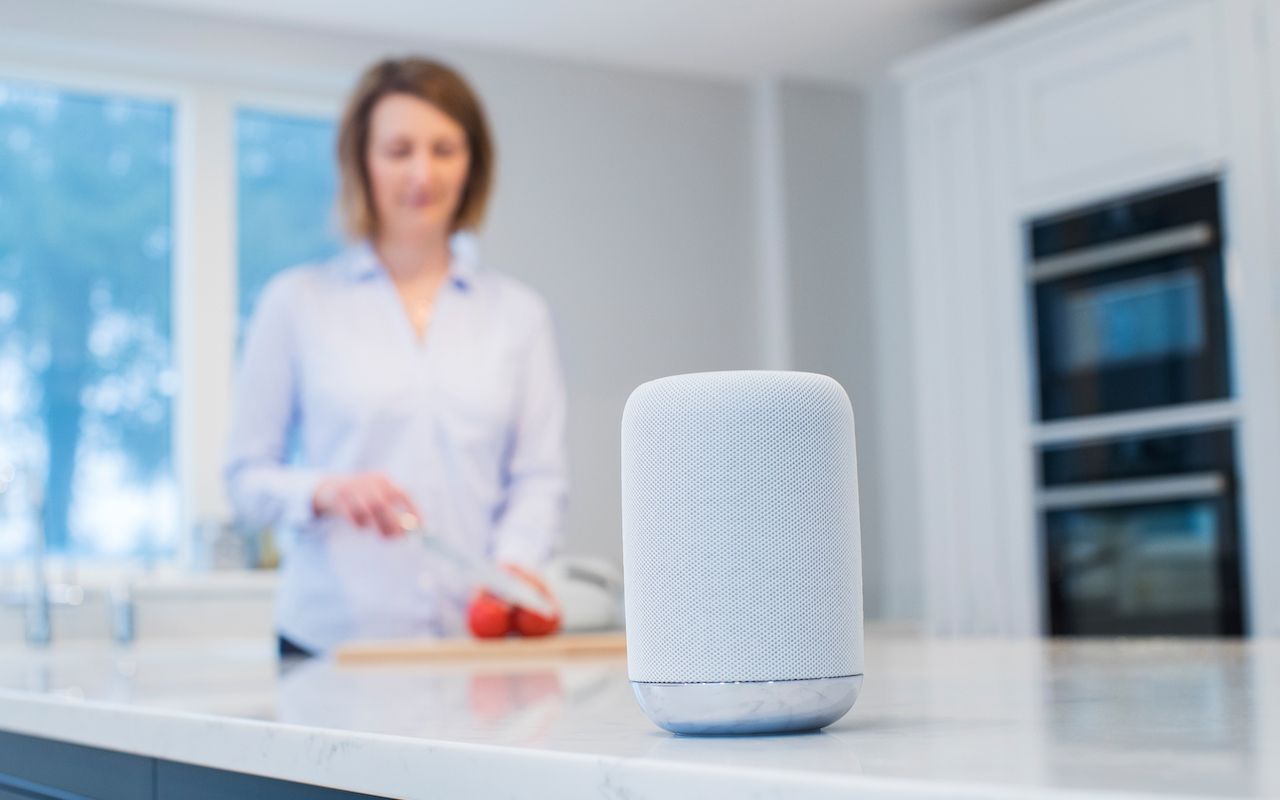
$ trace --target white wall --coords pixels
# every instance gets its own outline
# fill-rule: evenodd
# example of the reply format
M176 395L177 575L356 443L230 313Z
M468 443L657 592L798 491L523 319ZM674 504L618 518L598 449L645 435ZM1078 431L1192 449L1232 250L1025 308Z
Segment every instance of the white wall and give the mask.
M750 168L749 97L742 88L635 74L542 65L517 76L477 67L470 69L490 103L503 141L504 164L486 248L489 258L543 290L558 315L571 390L570 446L574 465L570 546L620 557L619 425L626 396L642 381L673 373L758 366L760 347L755 320L755 267Z
M541 289L558 317L570 386L573 496L568 540L570 550L620 557L618 424L625 397L638 382L674 372L756 367L762 346L755 320L756 228L753 216L751 93L745 84L620 70L432 46L429 42L398 41L67 0L36 4L0 0L0 75L74 76L80 82L124 78L193 92L334 110L361 68L382 54L429 53L453 62L473 80L490 110L499 143L499 180L482 252L489 262ZM187 417L200 422L186 427L196 517L225 511L216 471L227 423L226 395L207 379ZM223 247L217 258L195 253L211 295L229 295L232 250ZM235 163L206 138L196 155L202 165L221 164L225 174ZM230 345L191 351L221 362ZM204 339L226 336L231 321L216 313L209 326L227 326ZM226 376L229 366L200 364L203 375Z
M785 80L779 84L778 100L786 255L788 273L791 368L828 374L844 385L854 407L857 437L864 574L864 604L867 617L884 617L891 583L886 564L888 532L884 524L882 497L883 487L879 400L875 376L874 323L874 293L868 219L867 108L859 91L840 85Z
M918 444L914 426L916 394L912 371L912 317L909 276L905 263L903 217L905 211L904 168L900 144L902 133L896 91L883 83L867 92L868 123L867 130L868 195L873 199L868 210L869 232L873 280L872 316L874 320L874 391L878 402L875 435L877 442L879 523L882 527L883 617L895 620L923 620L924 611L924 589L915 456Z

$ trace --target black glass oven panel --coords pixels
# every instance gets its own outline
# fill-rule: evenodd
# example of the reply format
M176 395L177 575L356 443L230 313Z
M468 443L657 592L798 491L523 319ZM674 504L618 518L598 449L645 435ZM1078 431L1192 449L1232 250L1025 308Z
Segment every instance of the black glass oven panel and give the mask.
M1170 191L1166 189L1144 195L1129 197L1107 203L1085 212L1078 211L1040 220L1032 224L1030 234L1031 258L1039 259L1073 250L1100 245L1197 222L1210 221L1217 228L1219 213L1219 185L1213 181Z
M1235 548L1233 500L1224 497L1046 512L1050 629L1053 635L1109 636L1114 635L1239 635L1243 633L1237 553Z
M1036 283L1035 292L1041 418L1045 420L1223 398L1230 394L1221 260L1215 246Z
M1042 450L1040 460L1042 486L1051 486L1196 473L1216 472L1225 476L1233 475L1233 434L1229 428L1191 433L1133 436L1085 445L1047 447Z

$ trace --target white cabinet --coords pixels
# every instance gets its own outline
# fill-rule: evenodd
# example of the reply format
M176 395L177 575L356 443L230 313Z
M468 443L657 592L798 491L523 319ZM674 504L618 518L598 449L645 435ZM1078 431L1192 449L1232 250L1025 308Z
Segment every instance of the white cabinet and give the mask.
M906 196L901 226L880 235L901 236L909 280L917 448L914 452L928 626L937 633L1031 633L1043 631L1039 523L1033 502L1035 476L1030 319L1023 261L1023 225L1034 216L1201 175L1223 175L1229 315L1236 360L1240 462L1245 476L1242 515L1248 571L1248 618L1254 634L1280 634L1280 581L1280 499L1280 492L1268 491L1280 477L1280 371L1276 247L1271 235L1280 183L1280 133L1268 133L1268 112L1280 124L1280 11L1260 0L1071 0L1031 11L903 62L893 73L899 100ZM1262 22L1270 23L1272 97L1267 97Z
M1063 24L1013 48L998 58L1012 135L1015 193L1019 204L1042 207L1059 199L1104 197L1114 187L1132 185L1213 162L1224 157L1223 122L1224 114L1220 16L1216 2L1113 3L1082 20Z
M1003 419L1017 403L1021 331L1016 313L1018 277L1009 257L1002 257L991 181L999 151L992 148L989 113L992 87L981 67L953 71L908 87L904 100L910 237L907 243L916 316L914 330L915 384L919 411L916 435L920 473L921 520L925 546L926 610L936 632L1026 633L1036 630L1034 584L1023 567L1032 555L1007 544L1022 506L1016 500L1028 497L1032 487L1024 464L1008 453L1009 429ZM1003 405L990 400L1008 390L1016 394Z

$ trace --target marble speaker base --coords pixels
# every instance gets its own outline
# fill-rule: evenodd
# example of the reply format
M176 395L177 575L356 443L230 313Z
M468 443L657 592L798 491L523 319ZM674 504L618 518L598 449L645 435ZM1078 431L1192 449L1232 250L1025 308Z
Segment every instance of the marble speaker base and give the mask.
M661 727L674 733L692 735L723 735L789 733L814 730L827 726L842 717L854 704L862 686L863 676L859 675L802 680L701 683L654 683L633 681L632 685L639 702L648 717Z

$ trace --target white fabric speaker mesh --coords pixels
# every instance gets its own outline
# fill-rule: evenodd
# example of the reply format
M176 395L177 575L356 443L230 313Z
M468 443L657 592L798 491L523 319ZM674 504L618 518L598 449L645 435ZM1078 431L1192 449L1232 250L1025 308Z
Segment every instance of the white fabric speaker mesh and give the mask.
M789 372L721 372L675 376L643 384L628 398L622 423L622 490L629 678L644 682L706 682L796 680L862 674L862 614L860 540L853 413L847 395L836 381L821 375Z

